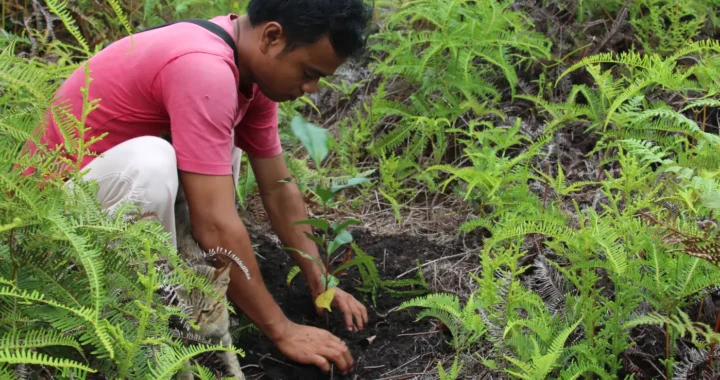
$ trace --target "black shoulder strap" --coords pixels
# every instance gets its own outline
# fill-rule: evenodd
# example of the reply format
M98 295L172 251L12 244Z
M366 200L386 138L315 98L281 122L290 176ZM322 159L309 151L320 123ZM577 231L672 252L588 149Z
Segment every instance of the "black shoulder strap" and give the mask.
M221 38L229 45L233 52L234 62L237 68L239 67L237 50L235 42L229 34L220 26L208 20L191 18L187 19L177 20L169 23L158 25L132 34L136 34L160 28L182 22L189 22L200 26L212 32ZM105 47L109 46L111 44L107 44Z
M239 68L238 55L237 48L235 42L231 36L227 32L227 31L217 24L205 19L183 19L176 22L187 22L195 24L200 26L214 33L224 40L230 47L233 52L234 61L235 65Z

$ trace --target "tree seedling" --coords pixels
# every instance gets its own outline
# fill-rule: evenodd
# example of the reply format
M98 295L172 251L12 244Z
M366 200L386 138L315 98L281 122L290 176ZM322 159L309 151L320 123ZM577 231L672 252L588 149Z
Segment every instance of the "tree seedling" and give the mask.
M325 274L322 278L324 290L315 300L315 306L332 311L330 306L334 298L336 287L340 282L336 275L340 272L350 267L372 259L371 257L357 257L351 260L347 258L335 269L331 268L331 257L340 247L353 241L353 237L347 229L351 225L361 224L359 220L351 219L341 222L332 222L321 218L296 221L295 224L309 225L319 230L319 236L305 232L306 236L318 245L321 253L322 261L294 248L285 247L286 250L294 251L313 262L321 268ZM297 116L293 119L291 127L294 134L301 142L315 163L322 177L323 171L322 162L329 153L328 143L329 135L326 130L306 121L301 116ZM326 215L329 208L334 205L336 196L341 190L364 183L369 182L369 178L357 177L348 180L342 184L326 187L320 183L310 186L311 190L319 199ZM293 269L288 277L288 284L299 271ZM287 178L281 182L290 182L293 178ZM326 313L326 322L328 322Z

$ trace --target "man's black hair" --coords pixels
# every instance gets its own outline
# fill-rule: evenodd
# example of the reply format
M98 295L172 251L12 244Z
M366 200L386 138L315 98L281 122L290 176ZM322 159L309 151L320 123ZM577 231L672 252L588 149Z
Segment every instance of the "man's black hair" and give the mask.
M371 19L371 8L361 0L251 0L247 7L247 13L252 26L256 26L262 23L274 21L279 23L283 28L288 45L286 51L307 44L312 44L327 33L331 44L338 55L342 57L354 56L362 52L365 47L365 29Z

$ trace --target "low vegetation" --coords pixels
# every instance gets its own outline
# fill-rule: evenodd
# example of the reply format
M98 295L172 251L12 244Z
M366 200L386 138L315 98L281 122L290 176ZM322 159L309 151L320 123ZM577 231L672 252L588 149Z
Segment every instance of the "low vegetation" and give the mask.
M305 193L312 219L303 222L318 228L315 238L333 275L316 304L326 308L343 271L358 270L362 283L342 283L363 295L371 307L383 292L397 300L393 313L405 313L414 320L434 323L446 349L435 352L430 365L419 363L419 371L444 379L465 378L575 379L580 378L715 378L720 376L720 308L718 288L720 281L720 1L716 0L669 1L497 0L377 0L366 58L349 63L325 82L319 92L280 106L284 152L295 181ZM220 350L244 351L241 337L232 348L189 342L170 328L169 319L183 313L163 300L163 290L174 285L209 286L187 270L158 224L137 217L131 204L111 217L100 211L90 183L68 187L53 177L55 152L31 159L21 154L63 78L104 44L138 30L182 17L208 17L243 10L244 1L150 0L143 2L3 1L0 76L0 378L84 378L97 373L112 378L169 378L189 362L202 378L216 378L210 367L195 360L200 354ZM469 286L440 285L427 279L433 267L411 257L406 278L386 278L377 270L386 258L368 255L350 233L362 228L394 234L425 234L443 244L449 241L469 242L462 273L444 273ZM238 184L238 209L242 213L252 208L256 189L252 172L245 169ZM62 132L84 131L84 119L69 118ZM67 141L69 151L84 155L87 144L77 137ZM289 287L297 270L281 274ZM37 167L36 175L22 176L23 168ZM83 109L88 114L97 104L88 100Z

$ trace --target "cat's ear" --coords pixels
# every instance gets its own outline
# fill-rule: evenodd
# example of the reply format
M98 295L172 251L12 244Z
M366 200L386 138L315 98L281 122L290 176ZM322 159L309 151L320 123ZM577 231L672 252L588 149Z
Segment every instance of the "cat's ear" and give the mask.
M175 292L176 296L182 299L187 299L188 297L188 293L184 286L176 289Z

